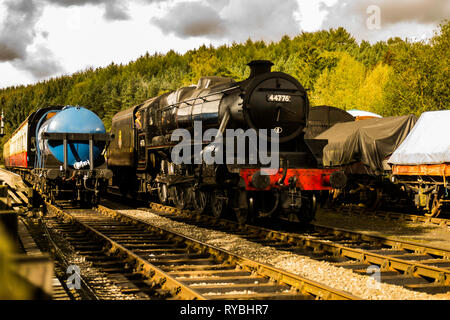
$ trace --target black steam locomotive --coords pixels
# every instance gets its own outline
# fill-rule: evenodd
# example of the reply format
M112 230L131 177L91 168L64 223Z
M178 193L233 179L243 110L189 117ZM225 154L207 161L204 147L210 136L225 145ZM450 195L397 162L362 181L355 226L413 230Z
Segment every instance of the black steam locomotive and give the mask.
M320 168L322 150L327 140L304 140L304 129L307 123L310 106L306 91L296 79L285 73L271 71L272 62L263 60L249 62L251 73L248 79L238 82L228 78L216 77L202 77L196 86L185 87L153 98L139 105L118 113L113 117L111 133L115 136L107 151L107 163L114 173L113 183L121 188L122 193L157 195L162 204L173 202L178 208L194 207L199 212L211 211L218 218L226 212L234 212L238 221L243 222L256 217L271 217L294 214L300 221L308 222L314 217L318 192L345 185L345 177L340 170ZM264 159L260 157L263 145L268 147ZM225 156L227 161L217 161L219 154ZM215 129L214 134L208 134L208 129ZM274 161L268 164L267 157Z

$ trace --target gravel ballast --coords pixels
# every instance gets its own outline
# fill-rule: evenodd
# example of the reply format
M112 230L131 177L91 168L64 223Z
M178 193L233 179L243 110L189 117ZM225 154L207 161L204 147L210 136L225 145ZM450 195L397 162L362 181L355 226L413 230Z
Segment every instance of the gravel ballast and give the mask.
M345 214L329 209L321 209L317 211L315 223L332 227L340 228L365 233L369 235L388 237L400 240L414 242L419 244L437 247L450 250L450 226L441 226L429 223L417 223L406 221L390 220L370 214L363 215L359 214Z
M440 296L411 291L396 285L377 282L371 277L357 274L348 269L334 266L328 262L315 260L308 257L295 254L282 250L278 250L274 248L251 242L239 236L175 221L145 210L133 209L116 210L128 216L140 219L153 225L177 232L184 235L256 261L273 266L346 292L364 299L375 300L416 300L439 299Z

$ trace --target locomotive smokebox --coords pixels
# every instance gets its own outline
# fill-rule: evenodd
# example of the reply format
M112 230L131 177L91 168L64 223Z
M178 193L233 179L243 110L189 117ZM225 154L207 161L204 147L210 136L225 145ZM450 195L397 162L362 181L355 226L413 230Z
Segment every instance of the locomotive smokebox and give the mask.
M251 69L251 73L249 78L253 78L259 75L271 72L271 68L274 64L270 61L266 60L254 60L247 64Z
M275 64L266 60L254 60L247 65L251 68L250 77L242 82L241 86L243 94L243 117L247 127L257 130L261 129L272 130L278 134L278 142L283 143L289 141L300 135L303 131L307 118L309 110L309 104L305 90L298 81L290 75L280 72L271 72L271 67Z

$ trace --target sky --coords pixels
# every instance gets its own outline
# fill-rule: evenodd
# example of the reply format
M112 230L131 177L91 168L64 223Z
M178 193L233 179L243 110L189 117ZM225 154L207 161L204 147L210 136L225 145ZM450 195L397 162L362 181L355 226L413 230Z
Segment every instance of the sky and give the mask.
M11 86L32 84L50 78L73 73L91 67L103 67L113 62L126 64L147 53L165 53L170 50L182 53L205 44L216 46L238 42L245 42L249 37L253 40L278 41L285 35L293 37L302 32L311 32L323 29L345 27L358 41L366 40L372 43L397 36L415 41L430 39L444 19L450 19L450 1L446 0L127 0L0 0L0 88Z

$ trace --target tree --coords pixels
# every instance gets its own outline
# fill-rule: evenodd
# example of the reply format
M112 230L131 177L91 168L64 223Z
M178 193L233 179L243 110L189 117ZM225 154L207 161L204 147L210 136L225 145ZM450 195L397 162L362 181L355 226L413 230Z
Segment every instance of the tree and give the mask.
M372 112L383 115L390 114L384 108L384 88L388 81L392 75L392 68L384 63L379 63L375 68L368 73L361 86L358 93L358 97L357 104L360 109Z
M364 81L366 71L364 65L356 60L347 53L343 52L335 52L329 53L326 56L335 57L339 59L335 68L329 69L325 69L318 79L313 93L311 99L312 105L329 105L341 108L346 110L358 107L358 96L359 90Z

